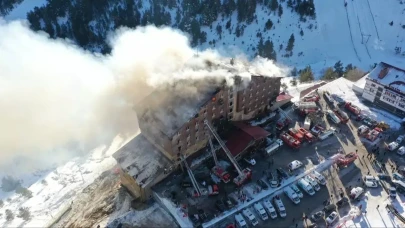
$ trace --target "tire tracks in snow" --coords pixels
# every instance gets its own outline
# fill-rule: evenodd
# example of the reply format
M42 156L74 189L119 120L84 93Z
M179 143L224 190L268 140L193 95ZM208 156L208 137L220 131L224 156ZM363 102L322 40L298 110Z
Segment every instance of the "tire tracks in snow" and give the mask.
M357 10L358 8L356 5L357 2L361 0L356 0L356 3L353 3L354 8L354 12L355 12L357 18L358 24L362 38L362 45L363 43L365 47L368 55L370 58L371 60L371 56L368 49L367 43L364 43L363 40L364 33L363 32L360 21L358 12L360 11ZM354 2L353 0L352 2Z
M357 51L353 40L353 36L352 34L350 21L349 16L349 14L347 10L347 4L345 7L345 8L347 19L348 24L349 28L350 35L353 48L356 54L356 55L360 62L361 62L361 58L359 56ZM346 0L345 2L344 0L344 4L346 4Z
M373 22L376 32L378 40L380 40L380 39L377 27L376 26L376 25L373 13L372 12L369 0L367 0L368 5L369 9L369 11L371 15Z

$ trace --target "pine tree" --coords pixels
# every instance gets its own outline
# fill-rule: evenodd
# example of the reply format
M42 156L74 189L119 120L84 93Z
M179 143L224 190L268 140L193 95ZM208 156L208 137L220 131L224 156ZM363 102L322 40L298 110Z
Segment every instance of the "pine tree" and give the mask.
M278 9L279 5L277 0L271 0L270 7L270 8L272 11L276 11Z
M269 18L265 24L265 27L268 31L269 30L273 27L273 23Z
M290 39L289 37L288 43L286 49L286 51L292 51L294 46L295 38L294 39L294 34L291 34Z
M280 4L278 8L278 16L281 17L283 13L283 8L281 4Z
M335 63L334 67L335 71L338 75L339 77L343 75L344 71L343 64L342 65L341 61L339 61Z
M291 72L291 75L295 77L296 75L297 77L297 69L295 66Z
M14 215L12 211L10 209L6 209L5 212L6 217L6 221L12 221L14 219Z
M323 76L322 77L323 80L333 80L337 78L338 78L338 74L335 72L334 71L332 67L328 67L330 68L327 68Z
M299 79L302 84L302 82L306 82L313 81L314 80L314 76L312 70L310 66L308 66L303 70L302 70L300 74Z
M304 36L304 33L302 29L301 28L300 35L303 36Z

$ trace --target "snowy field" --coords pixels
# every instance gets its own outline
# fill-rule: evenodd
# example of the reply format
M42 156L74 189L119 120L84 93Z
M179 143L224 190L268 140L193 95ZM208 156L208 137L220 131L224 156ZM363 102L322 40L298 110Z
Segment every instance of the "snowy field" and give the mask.
M277 53L277 61L289 67L296 67L301 70L310 64L316 75L321 75L324 69L333 65L340 60L346 65L351 63L365 71L369 71L372 64L383 61L402 66L404 56L395 54L395 47L400 47L405 51L405 29L402 28L405 9L405 5L398 0L383 1L377 0L365 0L349 1L345 8L343 0L339 1L333 0L315 0L316 19L306 19L306 22L301 21L297 14L287 7L287 1L282 2L283 13L281 17L262 6L258 6L256 10L257 20L251 24L239 23L245 27L243 34L238 37L234 35L237 24L238 25L236 12L229 18L220 16L210 27L205 26L200 28L207 33L207 42L198 47L198 49L214 48L227 53L241 53L251 56L255 55L257 46L260 39L256 33L261 32L264 41L271 40ZM25 0L6 16L5 20L25 19L27 13L35 7L45 4L47 0ZM285 48L291 33L296 37L292 57L285 57ZM264 25L269 18L273 21L273 28L269 30L263 30ZM144 0L142 12L151 6L148 0ZM230 19L232 23L231 30L224 28ZM222 26L222 33L218 34L216 30L217 24ZM176 14L175 10L166 9L174 18ZM208 43L215 40L214 46ZM300 35L301 28L304 34ZM388 24L392 21L393 25ZM279 49L281 44L283 48Z
M91 151L88 156L73 159L65 164L55 168L51 168L44 170L39 170L32 174L16 178L21 178L23 182L22 185L32 191L34 197L27 199L12 192L8 193L0 191L0 197L4 202L4 206L0 209L0 213L4 215L0 217L0 227L15 227L19 226L32 227L44 227L57 216L60 212L65 210L74 199L77 194L96 179L102 172L113 167L116 163L115 159L110 156L125 143L126 139L117 136L110 145L104 145ZM29 207L33 219L26 223L22 219L15 217L14 221L8 222L5 219L5 210L9 209L17 214L19 207ZM46 184L40 183L45 180Z
M366 105L361 101L361 97L359 98L352 89L355 83L344 78L340 78L333 81L319 88L319 92L328 91L332 94L337 95L343 99L347 102L350 102L359 107L362 111L362 113L366 114L371 117L375 118L378 121L383 121L389 124L392 129L399 129L401 126L401 119L398 117L389 113L378 108L370 107Z
M352 208L353 213L349 213L348 215L341 218L334 226L334 228L338 228L343 227L352 228L359 227L364 228L387 227L404 227L401 221L393 215L389 213L385 206L388 204L392 204L404 217L405 213L403 210L404 199L398 196L393 201L381 187L376 189L369 189L362 198L360 202L353 207ZM361 211L359 211L359 207L361 207ZM377 210L378 204L379 206Z

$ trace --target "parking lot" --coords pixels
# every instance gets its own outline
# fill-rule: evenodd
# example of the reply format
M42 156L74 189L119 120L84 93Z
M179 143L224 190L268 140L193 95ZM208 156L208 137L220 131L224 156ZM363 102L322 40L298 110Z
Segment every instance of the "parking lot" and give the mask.
M258 220L261 227L307 227L314 222L309 217L324 208L324 202L329 201L333 204L341 198L341 190L349 187L362 186L361 175L375 175L371 160L366 157L371 147L370 143L363 145L362 141L357 134L357 129L361 123L354 121L350 121L346 124L337 125L326 120L326 116L323 116L323 120L319 121L327 128L334 126L337 132L333 137L311 143L304 143L299 150L292 149L286 145L282 146L278 151L270 156L266 156L258 151L250 156L256 160L256 165L251 165L242 160L238 162L243 167L250 167L252 171L252 181L239 189L232 183L218 183L220 191L218 195L198 198L193 197L182 187L182 182L189 177L184 173L176 173L162 183L155 187L155 191L181 206L186 206L189 217L204 212L205 222L217 217L226 216L228 209L236 208L237 204L241 205L240 193L246 193L247 200L255 198L255 195L260 193L260 189L257 184L257 180L262 179L267 185L271 185L266 177L266 173L281 168L288 172L287 164L295 160L303 162L303 167L290 173L291 178L313 167L319 163L319 159L327 158L338 152L341 147L345 153L356 152L359 157L354 163L343 169L339 169L334 165L322 172L328 183L312 196L305 193L300 203L296 205L283 193L279 194L287 212L287 216L283 218L269 219L262 222L252 206L248 206ZM203 182L207 185L215 184L211 179L209 167L212 167L213 161L207 161L193 172L199 182ZM405 164L404 159L396 154L383 154L383 140L379 145L382 149L376 158L383 163L392 163L393 159L397 160L398 165ZM235 214L230 214L212 227L224 227L235 222ZM287 112L293 121L293 125L303 125L303 118L287 108ZM228 208L221 209L217 203L223 199L231 199L233 205ZM348 213L351 203L337 209L341 217ZM322 97L318 105L324 109L328 108ZM325 226L325 221L321 219L315 223L321 226ZM394 132L391 137L401 134L401 132ZM269 195L270 200L275 195ZM275 126L266 126L267 129ZM346 191L342 191L345 196ZM306 214L308 217L304 219Z

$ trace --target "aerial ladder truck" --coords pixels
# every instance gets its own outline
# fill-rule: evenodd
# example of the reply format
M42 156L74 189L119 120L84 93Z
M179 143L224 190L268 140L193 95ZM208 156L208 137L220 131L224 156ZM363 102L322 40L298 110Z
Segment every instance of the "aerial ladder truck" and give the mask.
M223 167L221 167L218 161L215 151L212 140L210 135L209 134L208 138L211 150L215 165L211 170L213 173L225 183L228 183L230 180L230 175L228 172L227 173Z
M233 182L238 186L240 186L249 179L251 179L252 173L252 171L248 168L246 168L242 170L241 168L225 144L214 129L209 123L206 119L204 123L207 127L214 137L218 142L233 165L238 173L238 176L233 179ZM217 156L214 156L214 160L215 158Z
M278 110L282 117L279 119L276 125L276 127L278 130L282 130L285 127L289 125L292 121L292 120L285 111L280 108L278 108Z
M181 158L190 178L192 184L194 188L194 192L193 196L196 197L200 197L202 194L202 192L194 175L191 170L191 169L183 155Z

